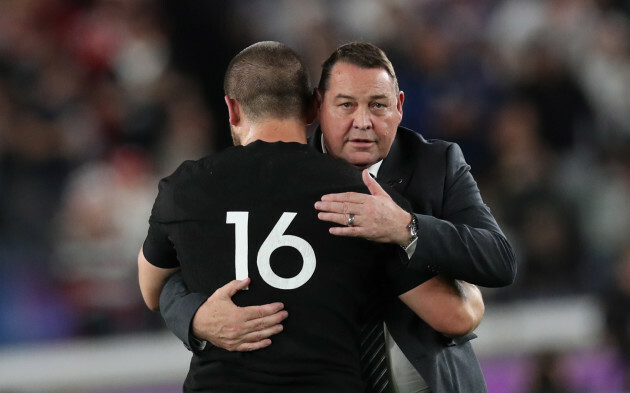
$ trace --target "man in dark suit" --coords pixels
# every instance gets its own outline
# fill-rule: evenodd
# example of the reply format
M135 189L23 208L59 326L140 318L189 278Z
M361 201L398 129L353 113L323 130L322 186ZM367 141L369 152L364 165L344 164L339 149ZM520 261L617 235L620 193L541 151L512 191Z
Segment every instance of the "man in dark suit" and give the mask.
M404 93L398 89L393 68L383 52L368 43L350 43L339 48L324 62L319 88L319 120L321 128L311 139L311 144L321 151L344 159L360 169L368 168L381 182L389 184L407 198L412 205L414 215L399 209L384 193L362 196L356 193L325 195L316 205L321 219L344 225L352 214L354 225L331 228L331 233L342 236L357 236L380 242L395 243L408 250L411 267L429 276L442 274L485 286L502 286L512 282L515 272L514 257L510 246L480 196L479 191L459 148L455 144L437 140L427 141L418 134L399 126L402 118ZM407 386L419 378L397 376L408 359L433 392L485 392L485 383L471 346L468 342L472 335L447 340L395 302L389 302L386 323L388 330L404 355L400 356L396 347L390 352L390 357L403 360L393 364L392 371L396 380L405 379L402 384Z
M333 235L363 237L375 241L400 244L410 257L410 266L432 280L446 276L489 287L509 285L514 279L516 268L512 249L482 199L458 145L442 141L427 141L418 134L400 127L404 94L399 90L393 67L381 49L366 43L349 43L338 48L324 64L319 87L321 130L317 130L310 143L321 151L344 159L360 169L367 169L383 183L388 183L408 199L414 209L412 215L399 208L368 177L366 181L373 194L360 196L352 193L325 195L316 205L321 219L344 225L330 230ZM487 392L485 381L469 341L474 335L452 339L438 333L396 299L389 299L385 323L391 336L390 353L394 381L400 392ZM251 350L270 345L269 337L282 329L281 304L270 304L254 309L212 314L207 305L186 290L177 275L165 285L161 298L162 313L169 327L186 342L191 330L194 335L219 337L218 341L234 350ZM215 302L229 302L229 296L239 288L232 286L214 297Z

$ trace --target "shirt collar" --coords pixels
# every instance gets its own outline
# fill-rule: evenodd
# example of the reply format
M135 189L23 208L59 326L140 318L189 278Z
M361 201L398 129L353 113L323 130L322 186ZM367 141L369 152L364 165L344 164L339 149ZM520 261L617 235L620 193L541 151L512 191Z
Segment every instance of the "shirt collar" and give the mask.
M377 177L378 173L379 170L383 161L384 160L380 160L368 168L369 173L375 178ZM324 154L327 154L327 151L324 142L323 132L320 138L321 147Z

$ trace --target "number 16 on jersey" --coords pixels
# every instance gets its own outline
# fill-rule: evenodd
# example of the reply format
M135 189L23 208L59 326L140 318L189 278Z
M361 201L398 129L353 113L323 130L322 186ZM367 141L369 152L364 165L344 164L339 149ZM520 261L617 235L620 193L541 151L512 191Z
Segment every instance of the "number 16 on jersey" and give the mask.
M293 212L284 212L259 249L257 255L257 267L262 278L266 283L275 288L288 290L297 288L305 284L312 276L316 267L316 260L315 253L311 245L305 240L296 236L283 234L287 229L297 214ZM249 212L241 211L229 211L226 216L226 224L235 224L235 265L236 279L241 280L249 277L248 264L248 230ZM278 276L271 268L270 258L273 252L280 247L291 247L296 249L301 255L303 262L302 268L296 276L286 278Z

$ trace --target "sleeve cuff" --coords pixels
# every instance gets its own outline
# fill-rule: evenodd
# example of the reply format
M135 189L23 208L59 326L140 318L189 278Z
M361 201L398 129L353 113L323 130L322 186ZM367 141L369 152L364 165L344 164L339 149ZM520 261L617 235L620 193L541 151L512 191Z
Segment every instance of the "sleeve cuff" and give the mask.
M416 249L417 244L418 242L418 238L416 237L411 243L404 248L404 250L406 253L409 260L411 259Z
M168 329L172 332L183 342L186 347L195 352L194 344L191 345L190 335L193 317L201 305L207 300L208 296L204 294L189 292L185 284L181 273L176 273L169 278L165 284L160 297L160 311L163 318Z
M206 348L208 344L208 340L198 339L191 334L190 332L189 338L190 346L189 348L192 352L197 353L202 351Z
M437 274L429 271L422 271L413 269L409 263L410 258L406 251L397 246L396 251L398 255L398 260L402 265L398 265L399 267L389 275L396 278L392 282L393 289L397 295L404 293L418 286L432 278Z

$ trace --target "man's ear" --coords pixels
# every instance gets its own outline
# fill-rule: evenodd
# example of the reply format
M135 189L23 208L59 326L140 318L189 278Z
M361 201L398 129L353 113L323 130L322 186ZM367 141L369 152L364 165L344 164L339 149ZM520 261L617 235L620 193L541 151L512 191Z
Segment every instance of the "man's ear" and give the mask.
M405 98L404 93L401 89L398 94L397 105L397 110L399 113L402 118L403 110L403 106L404 100Z
M315 118L318 118L323 104L323 95L319 89L315 87L314 92L314 97L315 105L314 103L315 111Z
M313 122L317 117L319 105L318 102L317 93L318 95L317 89L314 89L309 103L306 109L306 120L305 118L307 125L309 125L313 123Z
M239 123L241 114L240 115L241 110L238 101L229 97L230 96L226 95L224 97L228 110L229 116L229 123L232 125L236 125Z
M319 89L317 88L315 88L313 93L315 98L316 108L318 110L320 109L323 102L323 95Z

